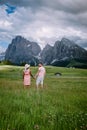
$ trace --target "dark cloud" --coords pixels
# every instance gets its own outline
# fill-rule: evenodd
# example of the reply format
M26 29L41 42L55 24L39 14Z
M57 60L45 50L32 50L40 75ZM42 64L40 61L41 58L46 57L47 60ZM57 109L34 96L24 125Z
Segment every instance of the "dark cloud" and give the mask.
M68 37L67 35L67 38L73 41L78 45L84 48L87 48L87 38L83 39L81 37L77 36L72 36Z
M79 13L86 12L87 10L87 0L74 0L76 1L70 0L7 0L9 1L5 0L1 0L0 3L3 4L7 3L18 6L29 7L34 8L32 9L36 8L39 9L37 8L43 7L50 8L56 10L61 10L65 12L76 13L74 14Z
M85 48L87 48L87 39L81 39L76 42L76 43L82 47Z
M1 4L5 4L7 3L11 4L12 5L19 6L17 7L31 8L32 12L35 11L37 11L33 13L40 12L42 9L45 13L45 11L50 10L51 10L52 16L53 18L55 15L55 18L60 20L58 21L64 24L61 25L65 24L64 25L64 26L67 25L65 26L71 25L69 26L73 26L78 29L84 29L84 31L87 26L87 0L74 0L76 1L70 0L8 0L8 3L7 1L7 0L2 0L4 1L0 1ZM59 15L60 15L59 13L61 13L62 17L61 15L61 19ZM57 12L56 15L55 14L55 12ZM46 13L48 13L47 11Z
M53 44L57 39L61 39L64 35L64 37L69 37L69 39L75 41L79 45L86 47L86 42L83 42L84 38L85 40L87 36L87 0L7 0L0 0L0 4L4 6L2 6L3 12L0 8L0 35L3 39L3 33L4 35L4 40L6 36L6 38L9 42L9 36L11 40L11 38L18 34L22 35L27 38L29 39L29 38L33 40L38 42L43 46L48 43ZM14 13L13 13L8 17L5 11L3 10L10 11L5 9L8 9L5 7L6 3L10 5L11 6L16 7L16 10L13 10Z
M42 1L40 0L10 0L6 1L8 0L2 0L4 1L0 1L1 6L2 5L7 3L13 5L20 7L32 7L30 8L35 9L41 6L42 5Z

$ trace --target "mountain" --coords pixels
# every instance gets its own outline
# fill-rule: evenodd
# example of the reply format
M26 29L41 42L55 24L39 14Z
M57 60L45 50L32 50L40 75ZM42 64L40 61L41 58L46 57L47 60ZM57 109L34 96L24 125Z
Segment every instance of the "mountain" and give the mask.
M46 65L62 66L65 67L65 66L70 67L80 67L87 68L87 51L68 39L64 38L63 37L61 41L56 41L54 45L55 46L50 46L48 43L42 51L41 50L40 46L35 42L31 42L20 36L16 36L12 41L10 45L8 47L5 54L5 59L6 61L10 61L11 63L19 65L24 65L22 64L28 63L32 65L37 65L39 61L41 61Z
M20 65L26 63L28 63L32 65L36 65L38 62L38 58L35 57L38 56L39 52L40 54L41 49L39 45L35 42L31 42L20 36L16 36L12 41L12 42L8 47L6 51L5 60L12 62L14 64Z
M53 53L53 47L47 44L43 50L42 51L40 55L41 57L42 62L46 65L49 65L51 62L53 58L52 51Z
M77 62L86 63L87 65L87 51L76 44L72 41L69 40L65 38L64 39L63 37L61 41L56 41L53 47L48 45L44 48L41 54L42 60L44 63L48 65L48 64L59 66L66 66L70 64L71 62L75 60Z
M65 38L64 37L61 41L57 41L54 46L54 58L58 60L67 59L77 58L84 59L87 57L87 51L79 46L73 42Z

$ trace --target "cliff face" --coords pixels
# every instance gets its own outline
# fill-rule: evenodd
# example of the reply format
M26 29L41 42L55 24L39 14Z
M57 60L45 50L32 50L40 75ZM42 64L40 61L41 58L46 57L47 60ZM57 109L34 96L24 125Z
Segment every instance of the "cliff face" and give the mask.
M31 42L27 40L20 36L18 36L14 39L13 39L11 44L9 45L7 51L6 49L5 60L7 60L15 64L17 64L19 65L23 63L28 63L32 65L37 65L39 61L41 61L46 65L50 65L63 66L67 66L72 60L76 60L78 62L84 63L83 62L87 63L87 51L79 46L73 42L65 38L64 38L60 41L56 41L54 45L55 46L51 46L47 44L43 50L41 52L40 46L35 42Z
M42 51L40 57L41 55L41 59L42 61L45 65L49 65L53 59L53 47L47 44L43 50Z
M28 63L34 65L36 65L38 61L39 60L35 57L40 53L41 50L38 44L34 42L31 42L27 40L20 36L18 36L14 39L13 39L11 44L9 45L7 50L6 51L5 59L10 61L11 62L15 64L19 64L19 65L23 63Z
M59 65L60 63L61 61L63 65L64 64L65 67L65 62L68 64L70 60L76 59L75 60L87 61L87 51L79 46L73 42L65 38L64 38L60 41L56 41L53 47L47 45L43 50L41 54L41 55L43 62L50 65L50 64L55 65Z

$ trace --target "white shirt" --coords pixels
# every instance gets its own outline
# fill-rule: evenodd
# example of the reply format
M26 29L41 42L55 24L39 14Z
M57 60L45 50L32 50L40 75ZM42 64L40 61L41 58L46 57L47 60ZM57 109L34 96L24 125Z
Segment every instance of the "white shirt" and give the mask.
M39 72L38 76L43 77L45 76L45 69L43 66L39 67L38 72L39 70Z

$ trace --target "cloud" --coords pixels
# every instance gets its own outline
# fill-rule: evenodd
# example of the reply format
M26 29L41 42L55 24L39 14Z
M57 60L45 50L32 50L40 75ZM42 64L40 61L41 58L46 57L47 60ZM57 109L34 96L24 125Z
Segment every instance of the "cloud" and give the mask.
M39 43L41 47L43 47L48 43L50 43L52 46L56 40L60 40L63 37L67 37L76 42L84 47L86 47L82 41L86 39L87 35L87 10L87 0L74 0L76 1L70 0L19 0L11 1L13 0L8 0L8 5L6 0L2 0L4 1L0 1L0 4L3 6L0 6L0 41L5 41L9 43L11 42L11 39L17 35L21 35L28 39L29 40L35 41ZM8 16L9 12L11 15ZM81 41L79 42L76 41ZM6 6L7 4L7 8ZM7 14L6 12L7 10Z
M76 43L82 47L87 48L87 39L81 39L76 42Z
M13 0L8 0L8 2L10 4L15 5L21 7L30 7L34 9L37 9L43 7L50 8L56 10L64 10L62 11L67 12L76 13L74 14L87 11L87 1L85 0L74 0L76 1L70 0L21 0L17 1L19 0L11 1ZM1 4L5 4L7 1L7 0L2 0L4 1L0 1Z
M0 47L0 53L5 52L6 49L1 46Z

